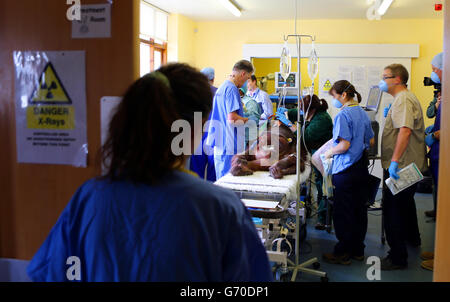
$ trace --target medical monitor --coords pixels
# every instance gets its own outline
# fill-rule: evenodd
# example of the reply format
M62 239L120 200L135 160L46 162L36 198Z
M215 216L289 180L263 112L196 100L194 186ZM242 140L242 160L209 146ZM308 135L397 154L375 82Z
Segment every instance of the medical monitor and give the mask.
M276 72L275 77L275 86L276 92L279 92L285 86L286 86L288 93L293 94L297 93L298 87L298 81L299 81L297 72L293 72L289 74L289 76L285 80L279 72Z
M365 108L368 111L373 111L377 112L381 101L382 93L378 86L372 86L370 89L367 101Z

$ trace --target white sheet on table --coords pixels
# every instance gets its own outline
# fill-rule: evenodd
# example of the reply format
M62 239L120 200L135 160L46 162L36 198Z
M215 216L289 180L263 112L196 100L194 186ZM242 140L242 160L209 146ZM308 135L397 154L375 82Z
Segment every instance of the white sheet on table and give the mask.
M256 193L267 193L272 194L277 193L286 195L288 200L297 200L297 175L287 175L280 179L275 179L271 177L269 172L254 172L254 175L244 176L233 176L230 172L215 182L216 185L234 190L251 192ZM300 182L303 183L309 178L311 171L311 166L308 160L305 171L300 176Z

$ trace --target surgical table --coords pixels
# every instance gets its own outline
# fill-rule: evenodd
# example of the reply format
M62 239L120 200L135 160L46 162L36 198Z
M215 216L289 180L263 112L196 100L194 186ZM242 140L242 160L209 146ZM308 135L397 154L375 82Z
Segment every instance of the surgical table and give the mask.
M289 247L290 245L286 238L290 235L298 241L299 238L295 228L290 227L286 223L288 218L296 215L295 208L296 203L299 199L297 186L308 180L311 172L311 162L308 160L305 171L300 176L300 184L296 175L289 175L285 176L281 179L275 179L270 176L269 172L256 172L252 175L246 176L234 176L229 173L224 176L215 182L216 185L233 190L241 199L248 209L252 216L262 219L262 224L256 225L256 228L260 230L261 239L265 247L270 261L274 262L281 265L281 270L287 272L288 257L292 251L291 245L291 251L281 250L281 244L275 244L284 241ZM306 215L304 207L300 207L298 215L302 219L295 222L303 224L306 222ZM317 268L318 262L313 261L312 263ZM276 251L273 251L273 245L276 245Z

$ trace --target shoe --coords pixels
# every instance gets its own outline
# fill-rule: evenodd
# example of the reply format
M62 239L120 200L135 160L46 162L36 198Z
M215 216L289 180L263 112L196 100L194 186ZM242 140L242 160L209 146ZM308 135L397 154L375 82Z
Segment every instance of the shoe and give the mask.
M353 255L352 254L351 259L358 261L364 261L365 258L364 255L358 256Z
M426 260L430 260L434 259L434 253L432 252L423 252L420 256L421 259Z
M328 263L335 264L350 265L351 263L350 257L348 254L340 255L336 255L332 253L328 253L330 254L323 254L322 257L324 261Z
M318 230L325 230L326 228L327 227L323 224L319 222L315 225L315 229Z
M381 260L381 270L387 271L392 270L397 270L406 269L407 267L407 265L402 265L394 264L391 259L390 257L387 257Z
M425 216L432 218L436 218L436 211L434 210L430 210L432 211L425 211Z
M434 263L434 259L429 259L431 260L426 260L421 263L421 267L427 270L433 271Z

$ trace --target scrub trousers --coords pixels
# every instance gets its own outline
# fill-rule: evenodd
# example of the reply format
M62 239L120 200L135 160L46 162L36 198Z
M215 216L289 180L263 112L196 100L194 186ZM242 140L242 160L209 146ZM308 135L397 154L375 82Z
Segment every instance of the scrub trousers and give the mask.
M367 231L368 218L367 207L368 194L367 189L369 174L367 166L367 162L364 155L360 160L345 170L332 176L333 187L335 187L334 192L333 217L335 233L338 241L334 249L334 254L338 256L346 254L350 256L363 256L365 246L364 242Z
M434 211L437 211L437 199L438 185L439 165L439 161L438 159L436 160L430 160L430 168L432 176L433 184L433 197L434 207Z
M315 180L315 184L317 192L317 203L318 207L317 214L317 222L323 224L324 226L327 222L326 220L327 214L327 204L326 197L323 196L323 192L322 188L323 184L323 179L322 175L319 170L315 167L313 165L313 169Z
M387 241L390 247L390 251L388 252L388 256L394 264L403 266L407 264L408 253L407 252L407 243L417 246L420 245L421 241L417 218L416 207L414 197L417 187L417 183L394 196L389 189L390 188L385 187L383 193L383 205L384 224ZM388 170L384 170L384 179L390 178Z
M231 163L233 155L214 155L214 164L215 168L216 178L219 179L225 175L230 171L231 167Z
M198 148L200 149L202 155L192 155L190 159L190 170L196 173L201 179L205 179L212 182L216 182L216 177L214 161L214 155L207 155L202 147L206 144L207 134L206 132L202 137L202 141ZM198 149L195 151L199 151Z

